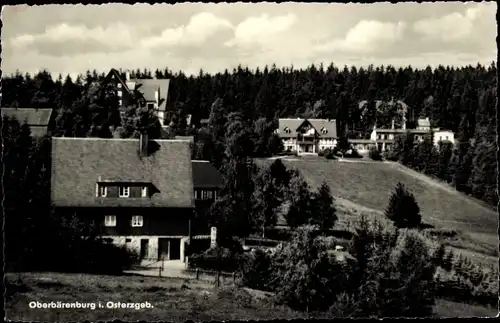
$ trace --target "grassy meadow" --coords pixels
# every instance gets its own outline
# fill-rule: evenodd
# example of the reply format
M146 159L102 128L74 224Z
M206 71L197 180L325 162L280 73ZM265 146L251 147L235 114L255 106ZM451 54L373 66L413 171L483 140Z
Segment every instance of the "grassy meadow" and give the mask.
M153 321L164 320L174 322L183 322L187 320L199 321L256 320L306 318L306 314L294 311L282 306L275 305L266 293L242 288L216 288L211 284L198 281L167 278L132 276L110 276L79 274L47 273L23 273L21 283L17 283L18 275L11 273L6 275L7 286L6 319L18 321L38 321L57 322L80 321L107 321L116 319L126 321ZM130 309L31 309L28 305L30 301L49 302L53 301L74 302L150 302L154 308ZM495 316L498 311L493 308L437 300L434 310L437 317ZM316 315L311 313L311 317L328 318L327 314Z

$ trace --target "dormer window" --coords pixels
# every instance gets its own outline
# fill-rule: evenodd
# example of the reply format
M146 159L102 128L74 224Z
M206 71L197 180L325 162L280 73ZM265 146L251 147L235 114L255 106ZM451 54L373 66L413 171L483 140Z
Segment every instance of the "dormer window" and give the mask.
M130 195L130 187L126 186L120 186L119 189L119 197L129 197Z
M284 129L285 133L290 134L291 132L291 130L287 127Z
M117 86L120 90L122 88L122 84L120 83L118 83Z
M326 128L322 128L321 131L321 133L325 135L326 133L327 135L328 131Z
M141 186L141 196L143 197L147 197L148 195L148 188L147 186L143 186L142 188Z
M275 129L274 132L276 134L280 133L279 132L279 129Z
M154 109L155 105L154 103L147 103L147 107L149 111L150 110Z

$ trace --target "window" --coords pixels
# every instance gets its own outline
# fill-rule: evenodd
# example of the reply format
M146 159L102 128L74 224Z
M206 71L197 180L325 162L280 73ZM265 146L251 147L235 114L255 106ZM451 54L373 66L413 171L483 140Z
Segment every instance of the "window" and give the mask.
M120 90L122 88L122 84L120 83L118 83L117 86Z
M126 238L125 241L126 243L130 243L131 241L131 239L130 238Z
M122 106L123 104L123 103L122 99L119 99L118 102L119 102L119 106Z
M448 136L446 136L445 139L448 140Z
M107 195L107 187L102 185L99 185L98 183L97 188L97 197L106 197Z
M442 136L440 136L440 142L442 140Z
M290 134L291 132L291 130L287 127L284 129L285 133Z
M323 134L327 134L328 132L328 130L324 128L321 130Z
M141 196L143 197L147 197L148 195L148 193L147 186L143 186L141 189Z
M143 216L132 216L132 219L131 223L132 227L142 227L143 225Z
M130 193L130 188L127 186L120 186L119 189L119 197L129 197Z
M202 199L212 199L213 193L212 191L202 191Z
M122 91L118 90L120 91L117 91L117 95L120 99L122 96Z
M198 199L198 190L196 190L195 189L194 194L195 199Z
M115 227L116 225L116 216L114 215L106 215L105 218L105 226L108 227Z
M148 103L147 106L148 109L154 109L154 105L155 107L154 103Z

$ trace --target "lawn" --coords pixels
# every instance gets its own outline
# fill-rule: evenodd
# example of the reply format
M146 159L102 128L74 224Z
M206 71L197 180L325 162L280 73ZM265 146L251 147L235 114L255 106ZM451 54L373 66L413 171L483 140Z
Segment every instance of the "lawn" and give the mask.
M369 213L382 216L392 192L397 182L402 182L415 196L419 204L424 223L440 228L456 230L459 234L459 241L448 241L448 245L485 254L492 256L497 256L498 246L498 217L497 213L474 200L460 193L445 187L441 184L426 177L416 175L393 163L371 162L343 162L318 158L299 160L283 160L286 166L298 169L312 188L317 188L324 180L328 184L339 208L344 210L348 209L352 212L343 212L350 216L365 213ZM270 160L258 160L259 164L273 162Z
M20 288L11 296L14 287L7 285L8 299L6 305L6 316L8 320L21 321L42 321L53 322L84 321L108 321L116 319L127 321L156 321L163 320L175 322L194 321L262 319L285 318L296 318L301 316L286 308L253 297L243 289L217 289L211 284L190 280L134 276L109 276L78 274L40 273L22 273L22 280L24 288ZM154 307L136 310L132 308L120 309L43 309L31 309L28 305L30 301L49 302L103 302L132 302L136 303L149 302ZM17 274L8 273L6 278L9 283L16 283Z
M15 294L12 286L17 281L17 274L7 273L7 290L6 315L8 320L61 322L74 321L105 321L117 319L127 321L153 321L164 320L175 322L190 320L194 321L280 319L305 318L304 314L293 311L285 307L274 305L267 297L256 291L240 288L215 289L213 285L191 280L134 276L107 276L80 274L42 273L22 273L23 288L18 288ZM49 302L108 302L149 302L154 308L134 309L31 309L28 305L30 301ZM435 307L436 315L440 317L453 316L495 316L498 312L494 309L438 300Z

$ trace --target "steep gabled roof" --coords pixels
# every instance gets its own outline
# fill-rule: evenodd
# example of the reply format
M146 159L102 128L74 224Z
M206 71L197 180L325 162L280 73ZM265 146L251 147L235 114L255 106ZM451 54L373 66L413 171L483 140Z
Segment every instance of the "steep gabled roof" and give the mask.
M154 150L148 157L139 157L139 139L66 138L52 138L52 163L51 196L54 206L89 207L156 207L189 208L194 206L192 172L189 142L185 140L150 140L149 144ZM96 198L96 183L100 181L105 181L129 183L139 182L150 183L158 192L153 194L151 198Z
M34 137L39 137L43 136L47 134L47 128L51 118L52 114L52 109L44 109L22 108L2 108L1 111L2 117L6 116L10 118L16 118L22 125L25 121L30 127L31 131L31 135Z
M221 173L208 161L200 160L192 160L193 174L193 184L194 188L218 188L222 187L223 182Z
M112 68L108 74L105 79L108 80L113 76L120 82L127 92L128 91L130 94L131 90L132 90L121 76L119 71L113 68Z
M336 120L320 119L300 119L302 118L292 119L284 118L279 120L278 124L279 126L278 131L278 135L283 138L293 138L297 136L297 130L305 121L310 122L311 126L315 128L317 132L319 137L332 138L337 138ZM322 131L325 130L326 132Z
M156 101L155 92L159 90L160 97L159 98L159 110L163 112L166 108L166 104L168 97L168 93L169 89L170 81L169 79L130 79L129 82L135 84L135 90L142 94L146 101Z

